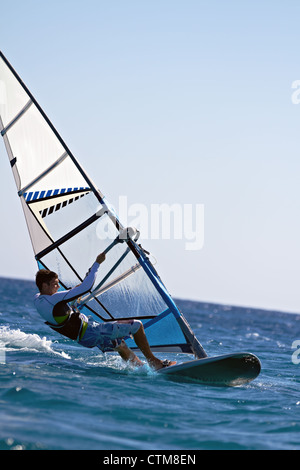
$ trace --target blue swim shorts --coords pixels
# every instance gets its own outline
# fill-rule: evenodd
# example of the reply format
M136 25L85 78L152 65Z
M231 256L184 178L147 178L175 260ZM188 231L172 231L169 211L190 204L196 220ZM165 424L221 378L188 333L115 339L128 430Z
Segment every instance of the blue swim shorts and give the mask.
M135 334L139 329L142 323L138 320L118 321L100 323L89 320L87 328L82 339L78 343L83 346L89 348L97 347L103 352L114 351L121 343L122 339Z

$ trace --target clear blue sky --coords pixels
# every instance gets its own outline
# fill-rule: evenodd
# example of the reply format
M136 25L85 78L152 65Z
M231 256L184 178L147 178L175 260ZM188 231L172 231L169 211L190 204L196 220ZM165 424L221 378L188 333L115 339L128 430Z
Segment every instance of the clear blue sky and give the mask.
M300 78L299 28L300 4L298 0L242 0L184 0L70 0L32 1L10 0L1 10L0 46L3 52L21 76L83 166L110 200L117 206L119 195L127 196L129 204L140 203L149 207L153 203L205 204L205 241L203 250L186 252L184 240L146 240L144 246L153 252L158 261L157 268L173 297L300 312L300 184L300 106L292 103L292 83ZM32 278L36 270L27 230L2 141L0 148L1 193L0 212L1 221L0 276Z

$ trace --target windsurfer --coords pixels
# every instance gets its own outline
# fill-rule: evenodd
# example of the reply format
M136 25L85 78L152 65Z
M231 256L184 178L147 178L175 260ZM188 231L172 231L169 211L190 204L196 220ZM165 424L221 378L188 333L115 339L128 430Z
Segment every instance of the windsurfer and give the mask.
M95 262L89 271L81 284L71 289L59 291L60 287L59 282L58 275L54 272L44 269L39 270L36 275L36 283L40 293L36 294L35 299L35 306L38 312L52 329L69 338L77 341L80 345L90 348L97 347L104 352L113 350L118 352L125 361L128 361L134 365L139 366L143 364L133 351L128 347L123 338L132 335L136 344L143 354L151 367L156 370L175 364L177 362L167 361L163 361L157 358L152 352L147 339L142 322L138 320L112 321L100 323L89 318L71 305L70 303L91 290L95 282L97 273L100 266L105 260L105 254L101 253L97 257Z

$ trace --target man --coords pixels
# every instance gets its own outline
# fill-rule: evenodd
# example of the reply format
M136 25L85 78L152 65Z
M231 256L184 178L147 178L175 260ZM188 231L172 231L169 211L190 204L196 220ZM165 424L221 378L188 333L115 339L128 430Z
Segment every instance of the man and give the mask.
M80 285L68 290L58 292L60 286L57 274L51 271L43 269L38 271L36 275L36 283L40 293L35 295L35 307L39 313L50 327L61 334L73 340L76 340L80 345L90 348L97 347L104 352L114 350L118 352L123 359L130 362L135 365L139 366L143 364L138 357L128 347L123 338L132 335L136 344L146 358L150 366L156 370L175 364L177 362L167 361L162 361L154 356L151 350L145 334L142 322L138 320L118 321L99 323L92 320L82 313L72 307L69 303L75 300L92 289L95 282L97 273L101 263L105 262L105 254L101 253L97 257L95 262L89 271L85 279Z

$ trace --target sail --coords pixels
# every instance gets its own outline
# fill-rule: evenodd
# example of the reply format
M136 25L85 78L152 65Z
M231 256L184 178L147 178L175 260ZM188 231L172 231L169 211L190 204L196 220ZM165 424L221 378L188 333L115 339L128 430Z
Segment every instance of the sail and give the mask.
M80 309L98 321L108 322L118 319L138 318L142 321L151 347L157 351L175 351L193 353L197 357L206 357L205 352L161 280L149 258L134 236L121 236L124 232L124 228L110 204L81 166L69 149L30 92L4 56L0 51L0 129L5 145L29 231L35 257L40 268L50 269L58 274L62 288L66 289L82 283L88 269L100 252L107 251L106 260L100 267L94 287L78 304ZM134 348L134 342L128 337L127 343Z

